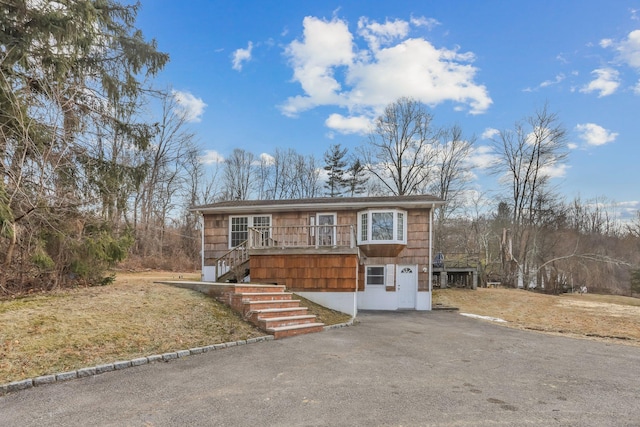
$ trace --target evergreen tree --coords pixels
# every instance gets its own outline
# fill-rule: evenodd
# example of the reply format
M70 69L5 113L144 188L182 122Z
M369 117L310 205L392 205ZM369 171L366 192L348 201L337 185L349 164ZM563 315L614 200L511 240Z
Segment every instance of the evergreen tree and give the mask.
M145 171L123 161L123 146L145 151L155 130L153 125L139 119L142 99L149 91L148 80L161 70L169 58L167 54L157 51L155 40L147 41L134 25L139 5L111 0L89 0L47 1L3 0L0 4L0 291L7 292L7 282L19 290L39 281L49 288L74 276L96 283L103 267L112 264L126 254L130 241L115 221L104 222L123 210L129 194L120 191ZM108 206L109 215L94 215L102 205ZM15 253L24 261L16 262ZM75 252L83 259L74 260Z
M342 196L346 185L345 174L345 168L348 162L344 159L347 153L347 148L342 149L340 144L333 144L328 151L324 153L325 166L324 168L327 172L327 181L324 186L328 191L324 194L330 197L338 197Z
M366 190L365 185L367 181L366 171L364 166L359 159L355 158L352 163L348 170L348 176L346 179L346 184L347 190L351 198L352 197L365 193Z

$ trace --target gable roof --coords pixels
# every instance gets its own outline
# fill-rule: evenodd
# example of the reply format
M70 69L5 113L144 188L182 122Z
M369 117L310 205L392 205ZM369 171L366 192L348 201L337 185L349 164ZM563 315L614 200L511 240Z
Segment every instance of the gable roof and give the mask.
M437 197L428 195L411 195L407 196L356 197L347 197L295 199L271 200L243 200L225 201L199 206L192 207L190 211L204 214L211 213L247 213L284 212L294 210L311 210L318 211L341 210L358 210L370 208L432 208L443 205L445 201Z

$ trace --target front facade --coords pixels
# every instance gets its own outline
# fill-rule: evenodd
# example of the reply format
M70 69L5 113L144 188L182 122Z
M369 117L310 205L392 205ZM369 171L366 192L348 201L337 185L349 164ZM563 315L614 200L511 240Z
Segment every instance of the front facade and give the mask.
M406 309L431 310L432 248L431 250L433 210L445 202L430 196L392 196L388 197L329 198L268 201L262 200L221 202L191 209L202 214L203 227L202 266L202 280L207 281L243 280L255 283L276 283L312 301L355 316L358 309L390 310Z

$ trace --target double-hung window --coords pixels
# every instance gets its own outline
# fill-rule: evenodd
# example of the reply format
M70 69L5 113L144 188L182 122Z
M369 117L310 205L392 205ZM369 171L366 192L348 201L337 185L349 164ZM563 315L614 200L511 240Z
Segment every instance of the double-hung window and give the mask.
M254 227L260 230L264 239L267 239L269 235L269 228L271 225L271 216L231 216L229 222L230 226L229 233L229 247L232 248L236 247L248 240L249 234L249 228Z
M366 280L365 285L385 285L385 266L366 266Z

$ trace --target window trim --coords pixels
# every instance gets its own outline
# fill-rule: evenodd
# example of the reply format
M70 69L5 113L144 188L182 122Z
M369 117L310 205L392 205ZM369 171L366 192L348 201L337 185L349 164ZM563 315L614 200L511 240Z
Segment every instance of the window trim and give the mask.
M333 212L320 212L315 215L315 228L317 232L315 237L314 242L316 246L334 246L336 241L336 230L338 218L337 213ZM329 243L326 243L326 240L321 242L321 231L326 231L321 227L330 227L330 235L323 237L329 237ZM320 216L332 217L332 225L320 225Z
M406 211L399 209L369 209L367 210L358 212L357 221L358 231L357 229L358 245L365 244L407 244L407 218L408 216ZM374 240L372 237L372 225L373 223L372 216L377 213L393 213L393 229L392 231L393 235L392 239L384 240ZM400 230L403 234L402 238L398 239L398 233ZM400 224L398 218L400 215L402 223ZM367 217L365 221L363 221L363 217Z
M379 265L375 264L377 265L366 265L365 270L365 287L368 286L382 287L382 288L386 287L387 277L387 267L384 265ZM382 283L369 283L369 269L371 268L382 268L382 273L381 275L382 279Z
M247 228L254 227L254 218L269 218L269 227L273 227L273 220L271 214L255 214L253 215L229 215L228 220L228 235L227 233L228 241L228 248L233 249L238 246L232 246L232 223L234 218L247 218ZM248 236L248 229L247 231L247 238Z

